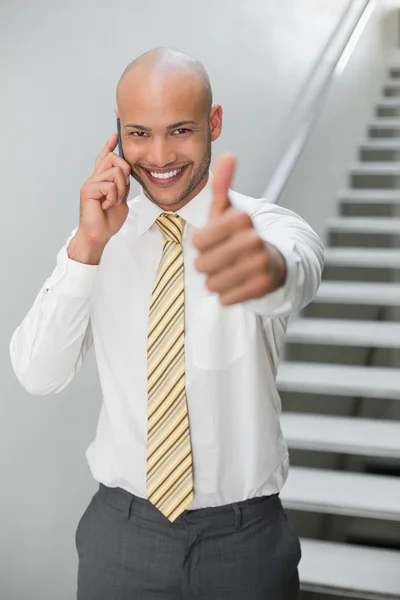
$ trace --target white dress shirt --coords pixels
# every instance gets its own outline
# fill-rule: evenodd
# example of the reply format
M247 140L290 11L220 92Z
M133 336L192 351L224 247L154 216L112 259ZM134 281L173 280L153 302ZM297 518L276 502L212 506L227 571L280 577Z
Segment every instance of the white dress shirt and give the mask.
M289 314L299 311L314 298L320 283L324 258L321 240L301 217L285 208L231 191L231 205L249 214L259 235L279 249L287 262L287 278L283 287L265 297L226 307L205 287L205 275L198 272L193 265L198 252L191 243L191 233L207 224L211 198L211 178L204 189L177 213L186 220L182 241L185 270L185 349L186 385L194 468L194 500L189 509L217 506L279 492L287 477L290 456L280 428L281 403L275 380ZM95 437L85 453L94 479L111 487L119 486L142 498L146 498L147 388L147 337L148 311L156 272L162 256L164 238L155 221L162 211L140 191L140 195L128 201L129 215L121 230L107 244L99 265L86 265L68 258L67 247L76 232L75 228L58 254L55 269L39 292L31 308L12 336L9 349L15 376L28 392L35 395L55 394L64 389L75 376L93 342L102 392L102 404Z

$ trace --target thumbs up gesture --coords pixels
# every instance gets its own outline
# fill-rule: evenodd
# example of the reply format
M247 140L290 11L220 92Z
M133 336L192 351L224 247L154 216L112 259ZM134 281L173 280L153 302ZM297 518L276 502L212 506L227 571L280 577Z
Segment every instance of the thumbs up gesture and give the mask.
M207 274L206 285L209 290L219 294L222 305L230 305L263 296L274 291L283 285L286 278L286 261L277 249L260 238L256 232L249 215L232 207L229 198L229 192L235 169L235 157L229 154L222 154L216 162L213 172L212 191L213 195L208 224L193 235L193 243L199 252L195 265L198 271Z

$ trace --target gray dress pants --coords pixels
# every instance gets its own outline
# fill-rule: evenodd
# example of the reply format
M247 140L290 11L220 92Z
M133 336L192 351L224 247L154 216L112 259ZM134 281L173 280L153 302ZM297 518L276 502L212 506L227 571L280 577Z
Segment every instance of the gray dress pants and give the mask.
M219 507L187 510L172 524L147 500L134 496L121 488L110 488L100 484L79 522L76 532L76 546L79 558L77 600L297 600L299 596L298 566L301 556L299 539L288 522L278 495L266 496Z

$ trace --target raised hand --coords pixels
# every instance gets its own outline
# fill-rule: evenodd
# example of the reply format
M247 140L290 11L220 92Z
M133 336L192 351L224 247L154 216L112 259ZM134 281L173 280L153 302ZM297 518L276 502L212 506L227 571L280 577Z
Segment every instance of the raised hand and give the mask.
M229 305L260 297L281 287L286 279L286 264L284 258L277 249L260 238L255 229L249 215L232 207L229 197L229 192L235 169L235 158L229 154L219 156L214 168L212 191L213 195L208 224L193 235L193 243L199 252L195 265L198 271L207 274L206 285L209 290L219 294L222 305Z
M106 245L113 235L119 231L126 220L129 212L129 208L126 202L130 189L130 180L131 166L122 158L113 152L118 142L118 136L115 132L107 141L105 145L95 160L95 170L80 189L80 221L78 231L79 237L95 244Z

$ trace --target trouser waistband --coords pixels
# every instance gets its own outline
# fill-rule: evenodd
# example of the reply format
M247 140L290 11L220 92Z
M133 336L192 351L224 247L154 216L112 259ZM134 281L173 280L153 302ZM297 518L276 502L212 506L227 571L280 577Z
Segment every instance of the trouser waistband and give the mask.
M163 526L178 529L191 525L195 528L208 529L217 528L219 532L223 529L239 529L254 521L271 516L283 507L278 494L253 498L221 506L203 508L192 510L185 510L172 524L149 500L137 496L120 487L109 487L101 483L97 493L102 501L122 513L127 519L137 518Z

